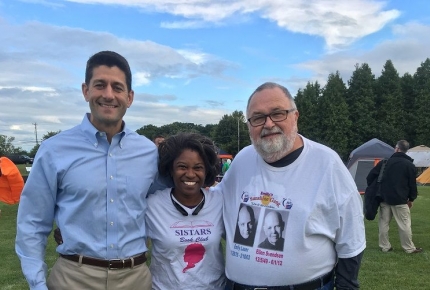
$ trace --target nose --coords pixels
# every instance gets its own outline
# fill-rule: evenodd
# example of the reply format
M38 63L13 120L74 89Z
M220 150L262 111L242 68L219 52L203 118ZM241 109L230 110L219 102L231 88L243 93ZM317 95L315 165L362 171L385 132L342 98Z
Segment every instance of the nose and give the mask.
M188 168L190 169L187 169L186 173L185 173L187 177L194 177L195 175L195 173L193 169L192 168Z
M275 126L275 122L273 122L271 118L268 116L266 116L266 118L264 126L266 128L273 128Z
M108 99L114 99L114 91L112 87L108 85L107 85L104 90L103 93L103 98Z

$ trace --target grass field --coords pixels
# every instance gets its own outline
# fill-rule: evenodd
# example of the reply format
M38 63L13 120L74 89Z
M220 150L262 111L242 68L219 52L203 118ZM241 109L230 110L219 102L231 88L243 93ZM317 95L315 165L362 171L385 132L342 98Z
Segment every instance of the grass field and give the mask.
M367 246L363 259L359 277L361 289L370 290L425 290L430 289L430 281L429 277L430 271L430 187L419 187L419 196L412 209L412 221L413 239L416 246L424 248L424 252L419 254L406 254L401 250L395 220L391 222L390 240L394 248L394 252L382 253L378 247L378 236L377 221L365 221L366 228ZM14 290L29 289L21 271L19 261L14 250L14 243L16 228L16 221L17 205L12 206L0 203L1 216L0 221L0 290ZM57 256L53 239L50 236L46 260L49 267L53 265Z

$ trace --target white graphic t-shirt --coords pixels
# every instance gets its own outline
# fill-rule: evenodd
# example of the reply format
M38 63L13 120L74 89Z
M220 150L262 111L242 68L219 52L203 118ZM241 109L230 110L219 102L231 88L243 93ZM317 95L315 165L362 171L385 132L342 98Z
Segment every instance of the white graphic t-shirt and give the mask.
M189 214L185 217L174 205L170 195L171 189L169 188L148 196L148 208L146 214L146 220L148 236L151 240L152 246L150 270L152 275L153 289L212 289L216 290L224 289L225 283L223 254L220 242L224 231L222 216L222 195L204 190L205 197L203 206L196 216L191 214L196 210L185 207L181 207ZM177 205L181 206L176 200Z
M222 182L213 190L224 194L224 205L223 214L226 231L226 274L228 278L238 283L249 285L262 285L277 286L304 283L327 273L334 268L337 258L348 258L356 256L364 250L366 245L362 209L362 201L353 179L336 152L327 147L302 137L304 142L304 148L299 157L290 165L279 168L268 165L257 153L252 145L245 148L236 156Z

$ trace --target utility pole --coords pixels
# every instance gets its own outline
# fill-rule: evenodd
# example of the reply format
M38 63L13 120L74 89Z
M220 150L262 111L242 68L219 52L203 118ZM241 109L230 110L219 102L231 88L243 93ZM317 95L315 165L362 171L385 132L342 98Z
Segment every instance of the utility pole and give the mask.
M36 145L40 144L38 143L37 128L37 123L33 123L33 125L35 126L35 130L34 128L35 131L36 143Z

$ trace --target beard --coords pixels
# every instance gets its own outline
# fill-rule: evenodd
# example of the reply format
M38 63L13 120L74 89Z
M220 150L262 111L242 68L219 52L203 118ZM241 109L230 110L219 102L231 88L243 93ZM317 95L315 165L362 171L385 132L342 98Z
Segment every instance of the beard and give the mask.
M286 134L278 127L276 126L269 130L263 128L258 138L254 139L251 136L251 141L254 147L259 154L266 162L271 163L279 160L287 155L293 148L294 144L297 134L297 124L295 124L290 133ZM262 138L262 136L275 133L281 133L271 137L270 140Z

